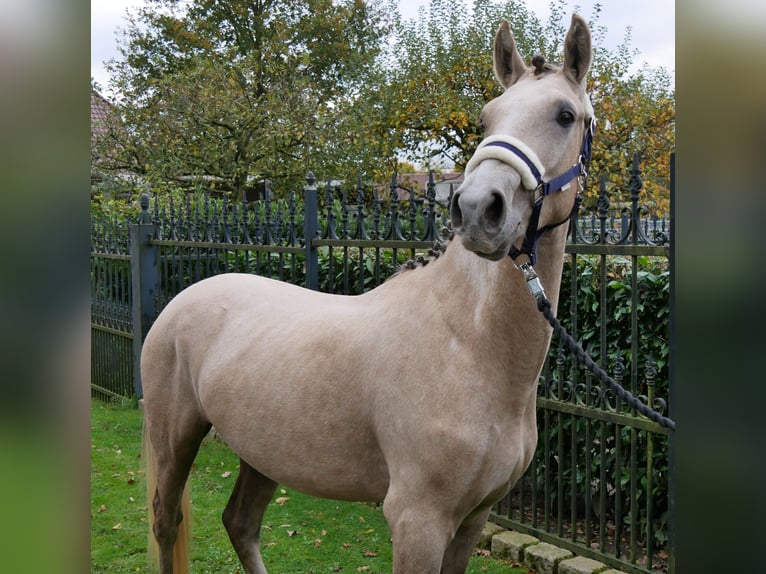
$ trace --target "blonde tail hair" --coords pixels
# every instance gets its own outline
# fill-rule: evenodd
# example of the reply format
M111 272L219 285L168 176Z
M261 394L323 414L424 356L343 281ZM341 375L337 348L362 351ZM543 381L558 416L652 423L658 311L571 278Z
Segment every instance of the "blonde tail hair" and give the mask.
M149 439L146 424L143 426L143 441L142 458L145 470L146 490L146 497L149 515L148 549L148 559L151 570L157 572L159 567L159 548L153 532L155 517L153 501L157 486L157 463L154 450ZM188 480L182 494L180 508L183 518L178 527L177 537L173 550L173 574L189 574L189 545L191 533L191 507Z

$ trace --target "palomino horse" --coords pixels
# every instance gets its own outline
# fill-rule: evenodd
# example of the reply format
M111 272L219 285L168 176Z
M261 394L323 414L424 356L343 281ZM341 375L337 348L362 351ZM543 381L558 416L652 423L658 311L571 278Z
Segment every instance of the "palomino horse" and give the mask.
M590 141L592 110L584 86L591 59L591 38L586 22L575 14L565 40L563 68L553 68L537 57L529 69L519 54L507 22L499 26L494 45L494 72L506 91L485 106L481 118L487 135L466 169L465 181L455 194L451 214L456 235L442 256L428 265L401 273L365 295L350 297L323 294L248 274L225 274L201 281L176 296L159 316L145 339L141 369L144 391L147 467L152 525L162 574L187 572L183 530L188 523L188 508L182 503L188 474L200 444L212 425L241 460L238 478L222 520L246 573L265 574L259 546L262 517L278 483L314 496L353 501L380 501L393 538L394 574L463 574L492 505L504 495L527 468L536 446L536 385L552 335L509 252L537 260L536 270L555 308L563 266L566 224L575 202L585 141ZM571 185L558 177L575 170Z

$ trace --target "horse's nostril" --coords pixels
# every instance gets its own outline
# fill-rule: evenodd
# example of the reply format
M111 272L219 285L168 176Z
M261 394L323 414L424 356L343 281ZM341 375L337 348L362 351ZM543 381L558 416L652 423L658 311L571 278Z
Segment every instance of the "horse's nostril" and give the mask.
M453 197L450 206L450 214L452 226L454 228L461 228L463 221L463 215L459 203L460 194L456 193Z
M465 193L455 193L450 206L450 214L453 228L461 231L465 226L475 230L482 229L486 232L495 233L503 226L506 214L506 203L503 194L498 191L486 193L479 193L474 190L469 190Z
M496 228L501 226L505 216L505 202L503 196L499 193L493 191L490 203L487 206L484 215L487 227Z

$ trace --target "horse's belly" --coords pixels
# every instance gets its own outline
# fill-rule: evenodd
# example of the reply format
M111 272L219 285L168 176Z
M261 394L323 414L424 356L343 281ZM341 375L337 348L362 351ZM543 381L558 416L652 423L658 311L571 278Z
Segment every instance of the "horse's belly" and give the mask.
M372 429L364 423L367 419L361 411L346 407L342 409L308 400L299 406L290 404L295 397L289 392L280 393L276 391L270 400L248 402L242 399L234 406L222 410L212 407L210 420L229 447L252 467L276 482L314 496L344 500L367 501L382 501L388 488L389 478L388 470Z
M314 496L341 500L379 502L383 500L388 489L389 478L387 469L381 458L374 452L356 453L354 448L350 448L345 452L336 445L318 446L310 449L295 445L275 449L269 445L255 446L251 444L240 447L234 446L233 450L251 466L278 483L288 487Z

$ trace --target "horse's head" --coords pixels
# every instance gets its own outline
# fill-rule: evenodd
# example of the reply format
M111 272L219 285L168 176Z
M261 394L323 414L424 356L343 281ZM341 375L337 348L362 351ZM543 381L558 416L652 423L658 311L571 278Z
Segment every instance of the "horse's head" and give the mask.
M520 248L529 226L534 231L566 220L572 209L578 189L577 175L570 184L564 174L576 172L586 140L589 154L590 139L585 136L590 131L593 111L585 89L586 77L591 61L591 38L587 23L579 16L574 14L564 44L564 64L560 69L547 65L542 57L535 56L532 67L526 66L518 51L507 21L498 28L494 43L494 72L505 89L502 95L486 104L480 117L486 136L465 168L465 180L453 197L451 215L453 227L467 249L489 259L500 260L514 248ZM542 202L542 192L553 192ZM535 202L540 202L535 215Z

